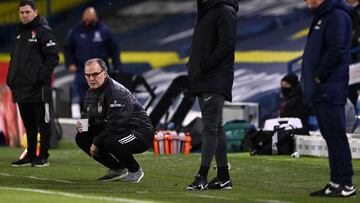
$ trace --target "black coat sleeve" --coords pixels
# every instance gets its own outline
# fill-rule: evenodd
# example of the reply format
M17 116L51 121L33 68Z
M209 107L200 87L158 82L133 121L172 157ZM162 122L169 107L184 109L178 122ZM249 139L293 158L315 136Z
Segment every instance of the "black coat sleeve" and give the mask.
M232 8L224 7L220 11L218 17L216 21L217 30L219 38L219 43L211 54L205 58L200 62L201 67L205 69L211 69L215 68L225 61L228 56L233 53L235 49L236 39L236 13Z
M42 33L42 35L40 39L40 47L43 60L43 66L41 70L40 71L39 78L40 82L45 83L50 83L52 74L54 69L58 64L59 60L58 49L58 45L53 32L50 28L45 28Z
M64 43L63 51L65 60L65 66L67 69L70 65L75 64L76 64L75 53L75 49L76 43L74 35L75 30L73 27L68 33L66 39Z
M121 72L122 72L122 66L120 58L120 49L117 42L113 36L109 29L107 29L107 36L108 34L106 45L111 56L113 65L114 66L114 70Z

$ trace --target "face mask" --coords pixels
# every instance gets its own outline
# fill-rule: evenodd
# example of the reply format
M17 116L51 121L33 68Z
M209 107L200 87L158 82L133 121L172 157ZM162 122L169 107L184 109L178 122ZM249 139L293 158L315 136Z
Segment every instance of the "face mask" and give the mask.
M291 88L285 88L283 87L281 88L282 94L284 97L287 97L291 94L292 90Z

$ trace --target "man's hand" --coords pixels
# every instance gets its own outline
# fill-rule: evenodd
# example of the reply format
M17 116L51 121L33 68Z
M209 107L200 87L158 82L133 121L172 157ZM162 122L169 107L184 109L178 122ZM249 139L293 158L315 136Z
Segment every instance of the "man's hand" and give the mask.
M99 156L99 150L93 143L90 148L90 154L93 159L94 157L95 156Z
M75 73L77 70L77 66L75 64L71 64L70 66L69 64L68 71L71 73Z
M82 131L82 127L80 121L77 121L76 124L76 128L79 133L83 132Z

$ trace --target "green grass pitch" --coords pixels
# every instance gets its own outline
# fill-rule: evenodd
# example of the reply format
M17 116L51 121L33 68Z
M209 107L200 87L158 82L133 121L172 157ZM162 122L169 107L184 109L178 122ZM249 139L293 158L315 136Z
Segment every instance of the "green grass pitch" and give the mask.
M357 197L345 199L335 198L312 198L308 196L309 192L323 187L329 179L328 160L323 158L300 157L300 159L294 159L289 156L260 156L250 157L248 153L233 153L228 155L231 166L230 172L234 187L229 191L188 191L184 188L191 182L198 169L200 161L200 154L162 156L156 157L150 152L135 156L144 169L145 175L140 183L110 182L106 183L95 180L106 173L106 169L88 157L75 146L73 142L63 141L58 149L50 150L50 167L43 168L27 167L15 168L10 165L11 161L16 160L22 150L6 147L0 147L0 203L18 203L22 202L39 203L49 202L54 203L84 203L113 202L139 203L162 202L192 202L196 203L225 202L234 202L255 203L259 202L270 203L294 203L317 202L329 203L334 202L360 202L360 191ZM360 188L360 160L354 160L353 165L355 170L354 183ZM211 169L209 179L214 177L215 171Z

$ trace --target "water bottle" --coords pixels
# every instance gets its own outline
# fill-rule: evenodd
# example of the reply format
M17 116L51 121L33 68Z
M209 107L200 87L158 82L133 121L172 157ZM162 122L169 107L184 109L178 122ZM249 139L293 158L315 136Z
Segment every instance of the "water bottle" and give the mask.
M277 128L275 128L275 131L272 137L272 155L274 155L278 154L278 150L277 146L278 140L278 135Z
M184 132L180 132L178 136L179 142L178 147L179 149L178 148L179 153L184 153L185 145L186 136Z

